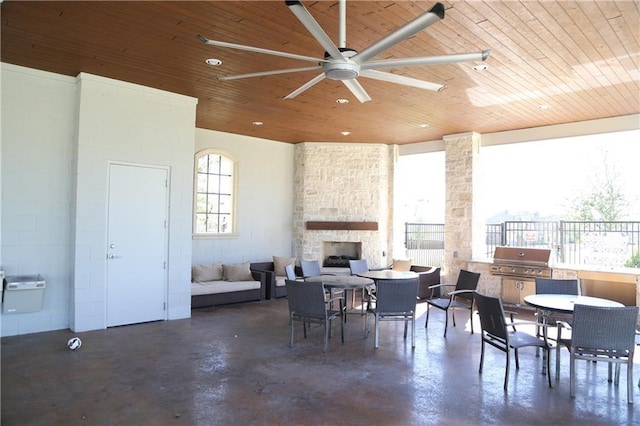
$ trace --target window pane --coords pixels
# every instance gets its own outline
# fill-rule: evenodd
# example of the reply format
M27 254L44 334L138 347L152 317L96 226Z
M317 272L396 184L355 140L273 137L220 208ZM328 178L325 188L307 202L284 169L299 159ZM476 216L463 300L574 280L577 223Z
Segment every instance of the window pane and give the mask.
M225 194L230 194L232 193L233 185L233 178L230 176L221 176L220 179L220 187L219 189L220 193Z
M197 214L196 217L196 232L199 233L203 233L207 232L206 227L206 215L204 214Z
M229 225L230 221L230 219L226 216L221 216L221 221L220 228L219 232L224 233L232 232L231 231L231 229Z
M197 194L196 199L196 213L202 213L206 212L207 200L207 195L205 194Z
M209 155L209 171L207 171L211 174L219 174L220 172L220 163L221 157L217 155Z
M207 213L217 213L218 211L218 197L214 196L210 196L208 200L207 207Z
M197 161L197 172L202 173L207 172L208 156L201 156L203 157L199 157Z
M199 173L197 175L197 192L202 193L203 193L207 192L207 181L208 175Z
M217 194L219 191L219 176L215 175L209 175L209 178L206 192L213 194Z
M231 214L231 207L232 201L231 196L227 195L221 195L219 198L219 205L220 205L219 209L220 213Z
M207 217L207 232L218 232L218 216L214 214L208 214Z
M225 157L221 157L220 174L229 175L230 177L233 173L233 161Z

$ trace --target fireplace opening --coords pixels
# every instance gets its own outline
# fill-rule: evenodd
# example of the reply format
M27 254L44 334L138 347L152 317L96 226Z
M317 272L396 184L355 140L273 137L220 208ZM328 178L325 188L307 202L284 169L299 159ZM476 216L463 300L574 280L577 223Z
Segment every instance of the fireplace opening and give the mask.
M323 267L349 267L349 260L357 260L361 258L362 244L361 242L347 242L327 241L322 243L322 256L319 258L323 259Z

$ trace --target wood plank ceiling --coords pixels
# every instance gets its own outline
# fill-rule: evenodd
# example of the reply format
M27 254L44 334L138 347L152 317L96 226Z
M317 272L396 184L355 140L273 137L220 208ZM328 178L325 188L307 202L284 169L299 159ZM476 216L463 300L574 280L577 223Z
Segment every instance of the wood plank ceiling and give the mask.
M292 100L282 98L319 73L315 71L224 81L215 77L313 65L309 62L201 44L195 36L321 58L325 52L281 0L277 1L136 2L120 1L107 2L5 1L1 4L1 61L71 76L86 72L198 98L196 127L289 142L315 141L402 144L441 139L445 135L471 131L483 133L519 129L640 113L640 1L445 1L446 17L442 20L379 55L376 59L465 53L492 49L486 72L473 71L477 62L398 68L385 71L447 85L446 90L435 92L359 77L359 81L373 99L361 105L340 81L324 80ZM359 51L434 6L432 1L347 1L347 46ZM336 1L302 2L337 45L339 7ZM224 63L217 68L204 64L207 58L218 58ZM348 104L336 104L338 97L350 100ZM251 125L255 121L264 122L262 126Z

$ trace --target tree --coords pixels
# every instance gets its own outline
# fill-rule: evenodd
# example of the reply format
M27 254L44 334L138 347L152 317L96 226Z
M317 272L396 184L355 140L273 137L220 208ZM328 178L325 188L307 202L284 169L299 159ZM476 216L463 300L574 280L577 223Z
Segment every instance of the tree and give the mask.
M630 205L624 194L620 181L621 175L617 168L609 161L608 153L605 149L599 148L602 154L600 158L602 161L599 168L597 167L592 168L594 174L589 176L585 181L588 186L578 193L568 204L569 208L568 215L572 220L592 221L596 220L605 221L617 221L624 218Z

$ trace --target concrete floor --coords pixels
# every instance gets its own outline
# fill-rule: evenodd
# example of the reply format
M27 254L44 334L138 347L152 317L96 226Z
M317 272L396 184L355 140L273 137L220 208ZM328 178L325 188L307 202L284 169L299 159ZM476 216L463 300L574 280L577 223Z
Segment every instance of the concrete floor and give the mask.
M478 374L480 335L470 335L464 320L466 312L460 312L458 326L449 330L447 339L443 338L443 311L432 310L428 330L424 326L426 304L420 304L415 352L402 338L402 323L382 323L380 349L373 349L373 334L364 340L362 317L349 315L344 345L339 342L339 324L334 324L335 337L330 340L328 353L322 353L322 329L314 325L305 341L298 324L293 348L288 348L287 299L281 299L195 310L191 319L133 325L77 334L84 343L76 352L67 349L66 340L74 335L68 330L2 338L2 425L406 425L446 424L451 425L477 425L570 424L613 425L640 424L640 389L634 385L635 406L627 404L624 369L619 388L607 383L607 365L579 362L576 399L569 398L568 352L563 350L561 379L550 390L541 371L541 358L536 358L533 349L520 350L521 370L512 372L507 394L503 391L504 353L488 347L483 375ZM636 382L640 370L636 360Z

